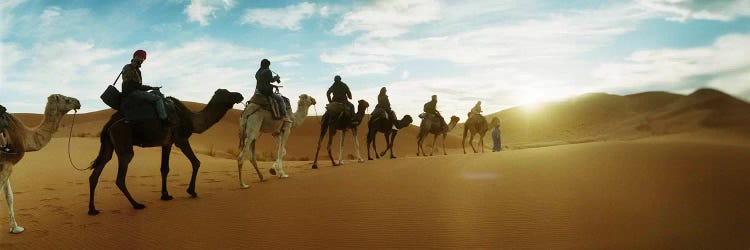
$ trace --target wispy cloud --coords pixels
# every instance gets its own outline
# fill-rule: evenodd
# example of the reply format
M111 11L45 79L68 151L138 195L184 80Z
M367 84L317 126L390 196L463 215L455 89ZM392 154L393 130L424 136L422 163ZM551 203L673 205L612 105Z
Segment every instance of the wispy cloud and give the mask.
M407 32L409 28L415 25L424 23L436 20L440 18L440 2L433 0L388 0L384 1L377 1L372 5L366 5L345 14L332 30L335 35L347 35L359 31L365 32L367 37L395 37Z
M317 13L324 17L329 14L329 10L327 6L318 7L315 3L304 2L294 5L290 5L283 8L266 8L250 9L246 10L241 22L243 24L257 24L266 27L294 30L299 30L301 27L301 22L306 19L310 18Z
M27 1L25 0L6 0L1 2L0 3L0 36L4 36L14 17L13 10L18 6Z
M676 90L683 89L690 90L702 86L710 86L734 93L739 93L750 90L750 56L750 34L734 34L721 37L709 46L681 49L668 49L644 50L635 52L622 62L604 64L594 71L594 76L602 81L602 87L613 88L628 88L636 90L643 90L647 88L670 89Z
M367 39L357 39L350 45L323 53L320 58L323 62L351 67L355 65L382 64L405 60L424 59L440 60L458 64L488 66L511 66L571 58L600 47L615 37L634 29L638 22L643 16L635 6L627 5L608 9L581 11L562 16L549 16L518 22L489 24L467 31L461 31L447 35L410 38ZM357 74L388 73L390 68L381 67L380 70L370 70L366 67L360 67L367 70ZM434 29L441 29L437 25Z
M691 19L702 19L709 20L730 21L741 16L750 16L750 0L714 0L710 1L704 0L639 0L641 4L652 10L666 14L669 20L684 21Z
M232 8L235 4L235 0L192 0L189 5L187 5L184 11L187 15L189 21L194 22L198 22L201 26L205 26L209 25L209 20L215 16L217 11L222 9L226 11Z

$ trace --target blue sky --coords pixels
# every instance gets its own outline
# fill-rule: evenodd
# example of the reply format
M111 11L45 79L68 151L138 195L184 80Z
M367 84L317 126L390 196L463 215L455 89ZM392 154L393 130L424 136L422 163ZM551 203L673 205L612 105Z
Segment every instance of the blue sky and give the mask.
M355 99L366 99L374 106L379 88L386 85L395 112L415 116L433 93L439 96L439 108L444 113L463 117L477 100L482 100L485 111L495 111L514 106L554 100L590 92L625 94L646 91L666 91L688 93L699 87L713 87L742 98L750 98L750 0L530 1L452 1L430 0L370 1L251 1L219 0L61 1L7 0L0 3L0 102L12 112L41 113L48 94L59 93L79 98L85 112L107 108L97 97L130 59L134 49L145 49L149 55L142 69L145 83L164 87L163 92L184 100L206 102L216 88L225 88L249 96L255 85L254 74L261 58L270 58L274 71L281 75L285 88L281 91L295 101L301 93L311 94L323 104L325 91L337 73L352 89Z

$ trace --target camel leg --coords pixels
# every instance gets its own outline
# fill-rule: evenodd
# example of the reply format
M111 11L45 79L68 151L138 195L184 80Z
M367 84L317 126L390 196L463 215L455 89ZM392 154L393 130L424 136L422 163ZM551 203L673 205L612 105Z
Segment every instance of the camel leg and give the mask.
M95 209L94 201L95 191L98 181L103 169L106 165L106 163L110 161L113 155L114 150L112 145L108 142L103 142L101 147L100 154L100 161L95 161L95 164L91 165L93 170L89 178L90 186L90 195L89 208L88 215L96 215L100 213L100 211ZM107 136L105 133L103 136Z
M250 150L250 144L249 146L250 140L251 139L245 138L245 142L239 150L240 150L237 161L238 171L239 180L241 188L245 189L249 188L249 185L245 184L242 175L242 171L243 165L247 155Z
M15 234L23 232L25 229L19 226L18 225L15 219L14 206L14 199L13 192L11 187L10 178L13 166L12 164L0 164L0 169L2 169L0 173L0 178L4 184L0 184L0 188L4 188L5 196L9 214L10 232Z
M329 156L330 159L333 165L334 166L338 166L338 163L334 161L332 154L331 149L332 142L337 130L335 128L331 128L331 129L328 134L329 135L329 139L328 142L327 149Z
M481 152L484 153L484 146L483 142L484 134L482 134L479 139L480 139Z
M126 197L135 209L142 209L146 206L135 201L129 192L126 186L125 180L127 175L128 165L132 159L134 155L133 151L131 147L122 149L125 152L117 151L118 159L118 171L116 179L116 185Z
M190 161L192 166L192 173L190 182L187 191L193 198L197 197L199 195L195 191L195 184L198 171L200 167L201 163L195 155L191 147L191 146L187 140L182 140L175 143L177 145Z
M344 159L343 161L344 155L344 144L345 136L347 131L345 128L342 132L340 140L339 149L339 156L338 161L339 165L344 165Z
M391 159L396 159L396 157L397 156L393 155L393 144L396 144L396 134L398 134L398 131L393 131L393 133L391 133L391 142L388 146L388 148L391 152Z
M425 137L425 135L424 135L420 132L419 136L418 134L417 147L417 156L421 156L420 155L422 148L422 144Z
M286 178L289 176L284 172L283 167L283 158L285 154L284 143L283 144L284 139L282 138L287 137L288 137L288 133L290 132L290 128L286 128L282 135L279 138L279 145L277 153L277 159L273 166L278 172L279 178Z
M466 154L465 145L466 136L468 131L468 127L465 127L464 130L462 138L462 148L464 152L464 154ZM473 134L472 135L473 137ZM471 141L470 142L471 144Z
M367 151L367 156L368 160L373 160L373 159L370 154L370 149L371 143L375 154L376 158L378 158L378 155L376 146L374 142L375 140L374 136L375 137L377 133L373 134L374 129L370 126L368 126L368 130L366 139Z
M312 165L312 169L317 169L318 167L317 165L318 159L321 143L326 133L328 128L328 124L326 123L326 119L322 119L321 130L321 131L317 145L316 153L315 156L314 161Z
M433 141L432 143L430 156L433 156L434 155L435 147L437 136L437 134L433 134Z
M447 156L447 153L445 147L445 141L447 134L448 133L443 133L442 136L442 148L445 156L446 154Z
M357 128L353 128L352 131L352 135L354 139L355 149L356 154L358 163L362 163L365 162L360 153L360 146L357 134L358 130ZM342 145L343 147L343 144Z
M261 182L265 181L264 177L263 176L258 167L256 155L256 144L257 140L253 140L251 143L251 149L250 153L251 153L250 157L250 161L259 177Z
M471 147L475 154L476 152L477 154L477 151L474 146L473 143L474 133L471 133L469 141L469 143Z
M162 193L161 199L166 201L174 199L167 191L167 177L170 170L169 165L169 159L171 151L172 145L171 144L167 145L162 145L162 158L160 172L161 170L162 185L162 189L161 193Z
M382 153L380 153L380 155L381 157L385 155L389 148L390 144L390 140L389 135L390 137L390 132L383 132L385 141L386 143L386 147ZM377 154L377 151L376 152Z

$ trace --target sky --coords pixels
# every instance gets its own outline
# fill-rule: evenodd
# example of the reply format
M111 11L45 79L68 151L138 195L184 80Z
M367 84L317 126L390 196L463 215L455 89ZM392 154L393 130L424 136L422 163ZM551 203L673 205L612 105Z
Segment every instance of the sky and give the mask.
M78 98L82 104L82 113L108 108L98 97L138 49L147 50L148 58L142 66L144 84L163 87L162 92L180 99L206 103L218 87L238 92L249 98L255 87L254 75L261 59L268 58L283 81L282 93L296 103L301 93L316 97L319 103L312 112L324 113L325 93L337 74L352 88L354 99L366 99L374 108L380 87L387 87L392 106L398 115L409 114L416 117L432 94L438 95L438 108L443 114L464 117L477 101L482 101L485 112L495 112L506 108L561 99L591 92L627 94L649 91L667 91L686 94L703 87L715 88L741 98L750 99L750 0L536 1L475 0L469 1L427 0L341 1L138 0L134 1L78 1L3 0L0 4L0 103L13 113L42 113L48 95L56 93Z

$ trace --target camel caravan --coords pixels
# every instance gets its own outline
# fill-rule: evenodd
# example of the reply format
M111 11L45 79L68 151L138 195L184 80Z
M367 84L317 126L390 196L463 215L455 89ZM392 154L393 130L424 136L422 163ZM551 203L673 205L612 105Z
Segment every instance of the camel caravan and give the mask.
M112 85L108 86L101 96L103 102L116 111L101 129L99 152L88 168L92 171L89 178L90 189L88 215L100 214L95 205L95 192L102 171L116 153L118 169L115 183L134 209L144 209L144 205L136 201L128 190L125 180L130 162L135 157L133 147L161 147L161 200L168 201L174 199L167 189L167 180L170 169L170 153L173 146L178 147L191 163L192 175L186 192L192 197L197 197L196 180L201 163L190 145L189 139L193 133L203 133L221 120L230 109L245 99L242 94L223 89L217 89L203 109L196 112L190 110L177 98L164 96L158 87L144 85L140 68L146 59L146 51L139 50L134 53L130 63L124 66ZM242 169L245 161L249 159L261 181L265 180L256 161L256 141L261 134L271 134L277 147L275 160L269 170L270 174L283 178L290 177L284 170L283 158L286 154L286 144L293 129L302 125L308 115L308 108L316 104L316 100L307 94L300 94L296 111L292 111L289 99L279 93L281 77L270 69L271 61L263 59L255 75L256 87L251 97L247 101L239 119L239 139L237 164L240 188L249 188L243 178ZM14 166L24 157L25 153L37 151L47 145L58 128L64 115L72 110L76 111L82 107L77 99L56 94L49 96L44 114L44 120L36 127L30 128L0 106L0 188L4 189L10 217L10 233L19 233L25 230L16 223L13 207L13 194L9 178ZM358 100L355 109L350 88L336 75L333 83L326 93L328 103L320 121L320 134L311 168L317 169L321 144L327 133L328 139L326 150L333 166L344 165L344 143L347 132L351 130L357 163L365 162L359 153L358 129L363 122L370 105L366 100ZM399 130L409 127L413 121L412 115L405 115L399 120L392 108L384 86L377 97L377 102L366 124L367 160L373 160L369 150L371 145L376 159L384 156L390 150L390 159L397 158L392 151ZM433 155L438 135L442 137L442 152L446 155L445 142L447 134L457 126L460 118L452 115L447 123L437 108L437 96L433 95L430 101L424 105L424 112L418 116L421 120L417 137L417 156L428 156L423 148L424 139L433 134L432 149L429 156ZM496 129L491 134L499 136L499 119L495 117L489 122L482 116L480 102L469 112L464 129L462 143L465 152L465 135L470 134L469 142L474 152L478 152L472 142L476 134L479 138L479 149L484 152L483 137L492 128ZM378 152L374 139L379 132L384 135L386 146L382 152ZM331 148L334 137L340 131L341 135L338 147L338 158L334 159ZM495 144L493 151L499 150L499 137ZM119 91L115 86L120 78L122 83Z

